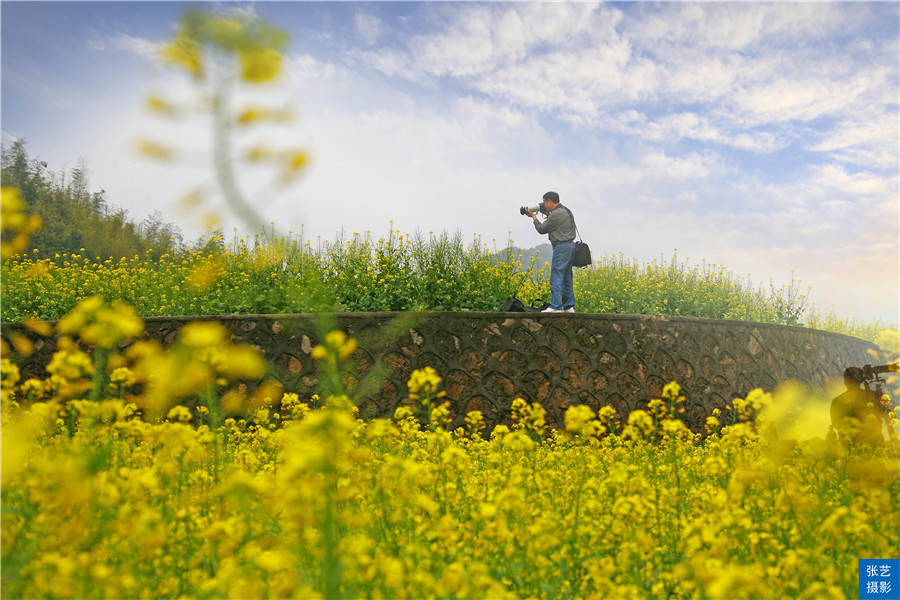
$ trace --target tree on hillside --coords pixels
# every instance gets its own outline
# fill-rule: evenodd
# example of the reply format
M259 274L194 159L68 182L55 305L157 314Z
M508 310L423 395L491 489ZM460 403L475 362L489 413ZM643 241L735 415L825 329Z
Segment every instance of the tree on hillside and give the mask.
M163 220L162 215L159 211L155 211L137 225L137 233L145 242L149 248L164 250L173 249L173 240L177 240L177 245L181 247L182 241L182 236L180 230L174 225Z
M2 175L0 175L0 181L4 187L14 187L20 189L28 210L34 210L38 203L38 197L45 193L48 175L47 170L47 163L36 159L29 159L23 140L18 140L9 148L2 148Z
M11 146L2 148L2 185L20 189L28 211L40 215L44 221L42 229L32 235L29 246L38 252L28 252L42 258L52 258L56 255L82 254L92 258L114 259L148 253L152 256L179 250L182 244L182 235L177 226L163 221L160 212L155 212L138 224L128 219L128 211L110 204L105 190L90 192L90 176L86 161L82 159L71 171L54 172L49 170L46 162L29 157L23 140L16 140Z

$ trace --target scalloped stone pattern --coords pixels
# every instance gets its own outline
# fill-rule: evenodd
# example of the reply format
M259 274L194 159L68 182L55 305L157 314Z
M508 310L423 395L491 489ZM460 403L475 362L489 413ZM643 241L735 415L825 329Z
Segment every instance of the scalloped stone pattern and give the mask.
M217 320L230 328L233 343L251 343L273 366L273 374L288 390L307 398L316 392L318 379L311 353L327 323L358 339L359 346L348 364L347 383L361 390L356 400L363 417L390 417L407 395L406 383L413 370L431 366L443 377L443 389L452 406L453 427L462 426L466 412L480 409L489 428L510 422L510 404L517 397L544 405L550 427L563 427L565 410L573 404L586 404L594 409L611 404L621 415L646 406L650 399L660 397L664 384L677 380L686 398L685 421L692 430L702 432L706 415L757 388L770 391L782 380L795 379L819 387L841 377L845 367L872 363L869 352L877 346L858 338L806 328L736 321L642 315L437 312L433 313L343 313L331 315L253 315L202 317L146 318L146 335L169 345L182 325L193 320ZM23 377L41 374L55 343L35 338L19 324L3 324L3 337L16 330L30 336L36 343L36 352L19 364Z

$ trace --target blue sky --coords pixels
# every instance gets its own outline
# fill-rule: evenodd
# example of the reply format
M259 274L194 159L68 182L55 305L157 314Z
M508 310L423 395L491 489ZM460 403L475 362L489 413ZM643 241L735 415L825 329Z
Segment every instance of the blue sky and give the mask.
M2 2L2 128L4 143L24 137L29 152L59 171L88 163L92 189L106 189L109 199L139 221L157 209L191 240L203 233L205 211L218 211L225 231L244 226L213 198L190 212L178 200L199 185L214 188L208 162L208 126L201 118L167 122L144 109L152 93L180 102L193 96L186 76L162 66L155 57L187 7L252 12L290 34L284 77L241 98L296 109L300 119L260 133L274 146L307 148L313 159L307 175L283 190L265 185L266 173L239 166L240 183L264 221L312 240L332 241L339 230L385 236L391 226L402 233L456 231L487 244L533 246L545 241L517 211L554 189L574 212L582 235L596 254L619 254L642 261L671 258L720 265L755 285L788 284L793 274L818 310L850 318L900 320L900 202L898 198L900 7L897 3L591 3L295 2L219 3L141 2ZM182 150L177 164L156 164L134 151L138 138L158 139Z

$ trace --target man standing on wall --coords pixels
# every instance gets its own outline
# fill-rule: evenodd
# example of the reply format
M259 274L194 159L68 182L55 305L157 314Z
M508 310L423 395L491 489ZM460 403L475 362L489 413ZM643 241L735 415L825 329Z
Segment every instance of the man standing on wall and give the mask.
M572 212L560 203L559 196L556 192L550 191L544 194L541 212L547 216L542 223L531 210L526 210L524 214L532 218L536 231L541 234L548 234L549 240L553 248L550 279L551 298L550 306L542 312L575 312L575 299L573 285L573 256L575 248L576 229Z

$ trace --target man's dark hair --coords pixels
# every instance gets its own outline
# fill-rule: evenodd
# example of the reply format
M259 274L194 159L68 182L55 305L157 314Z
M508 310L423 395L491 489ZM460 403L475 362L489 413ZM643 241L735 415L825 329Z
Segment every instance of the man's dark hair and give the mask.
M864 371L858 367L847 367L844 372L844 376L845 380L850 380L860 385L865 379Z
M548 191L543 195L543 199L545 200L549 200L555 203L559 203L560 202L559 198L559 194L553 191Z

